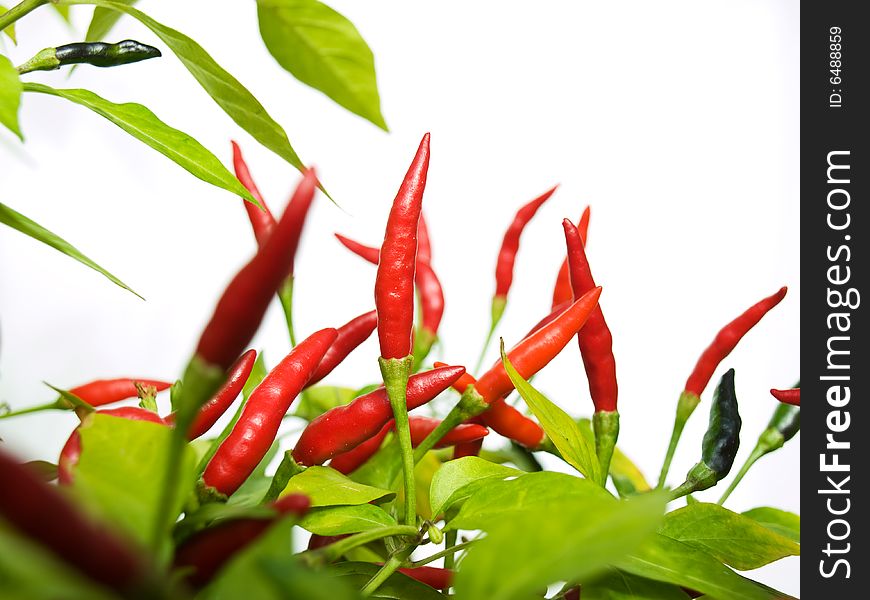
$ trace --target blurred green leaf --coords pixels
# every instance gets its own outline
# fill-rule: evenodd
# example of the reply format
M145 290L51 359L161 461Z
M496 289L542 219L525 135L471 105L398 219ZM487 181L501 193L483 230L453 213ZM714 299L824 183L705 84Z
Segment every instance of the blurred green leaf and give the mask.
M24 87L25 91L40 93L56 96L86 107L115 124L126 132L167 157L199 179L233 193L255 203L253 197L216 157L196 140L187 134L171 127L164 123L145 106L134 103L115 104L87 90L81 89L56 89L39 83L25 83Z
M169 455L171 429L155 423L131 420L95 413L82 424L80 429L82 452L78 463L74 469L74 493L87 506L144 545L151 540L157 522L166 519L166 515L158 514L167 470L166 465ZM172 509L175 515L180 514L183 502L193 492L195 460L192 450L185 448L180 467L180 484Z
M618 502L608 492L588 480L562 473L544 471L536 473L528 473L515 479L503 481L496 478L487 479L479 485L477 490L467 499L460 509L458 515L447 524L446 529L479 529L488 530L504 521L510 521L516 512L537 512L542 521L548 519L551 512L549 506L561 502L576 502L581 504L590 498L604 502Z
M17 41L15 31L15 24L13 23L7 27L0 33L4 33L12 40L13 44L17 45ZM2 5L0 5L0 16L9 10ZM2 81L0 81L0 88L2 88ZM0 56L0 60L4 57Z
M354 25L335 10L316 0L257 0L260 32L267 49L282 67L302 82L322 92L340 105L387 131L387 127L381 112L372 52Z
M61 4L89 4L127 14L137 19L154 33L172 50L202 87L233 120L259 142L283 158L299 170L304 170L304 165L291 145L284 130L271 117L260 103L241 83L214 61L208 53L196 42L182 33L160 23L133 7L108 0L63 0Z
M689 600L689 596L678 586L641 577L615 569L610 569L607 573L590 581L584 581L582 585L582 600Z
M369 597L392 600L444 600L445 596L431 587L415 580L399 572L395 572ZM380 565L362 562L344 562L329 567L328 572L339 580L359 589L363 587L380 569Z
M699 502L671 512L666 516L659 533L680 541L704 551L721 561L739 570L748 570L758 568L787 556L800 555L800 545L789 539L761 525L751 518L733 512L716 504Z
M523 476L525 472L493 463L474 456L470 456L446 462L433 478L430 490L430 499L434 516L440 515L458 503L473 495L484 483L494 479L502 480L511 477Z
M70 7L66 6L59 5L53 2L52 1L51 5L55 10L67 24L71 24L70 15Z
M23 142L23 136L20 129L18 118L18 113L23 86L17 71L8 58L0 54L0 123L14 133ZM12 30L10 37L14 38L14 30ZM5 32L10 33L10 27ZM5 12L0 8L0 13Z
M559 581L577 581L594 575L612 561L622 557L636 548L652 533L661 520L667 498L665 493L654 492L626 500L618 500L596 494L564 498L510 513L510 518L488 520L488 535L469 549L456 577L455 586L457 600L489 598L504 600L527 599L536 591ZM524 482L536 476L530 474L515 482ZM503 485L512 482L497 482Z
M770 507L757 507L741 514L752 519L769 529L795 542L800 543L800 516L793 513Z
M12 209L4 204L0 203L0 222L24 234L53 248L98 272L115 284L141 298L141 296L116 277L87 257L66 241L25 216Z
M396 494L389 490L376 488L355 482L339 472L327 467L313 466L291 478L282 495L294 493L301 493L310 497L312 507L325 506L365 504L372 501L390 501Z
M685 587L718 599L765 600L794 600L791 596L771 590L739 575L707 553L698 549L663 535L655 534L629 555L614 561L613 565L620 569L636 575Z
M85 37L85 41L105 41L104 39L120 18L122 13L104 8L96 7L95 9ZM135 4L138 0L115 0L119 3L129 5ZM59 7L64 8L68 10L68 7Z
M594 482L602 482L601 468L594 447L583 435L576 421L527 382L516 370L510 362L502 347L502 358L507 373L517 390L539 421L542 427L565 461Z
M383 510L370 504L361 504L350 506L334 506L312 509L299 521L299 526L315 534L325 536L333 536L354 533L396 525L395 519Z
M323 385L312 387L306 390L300 397L298 406L293 414L299 417L310 421L331 409L341 405L345 405L352 401L357 395L356 390L349 388Z

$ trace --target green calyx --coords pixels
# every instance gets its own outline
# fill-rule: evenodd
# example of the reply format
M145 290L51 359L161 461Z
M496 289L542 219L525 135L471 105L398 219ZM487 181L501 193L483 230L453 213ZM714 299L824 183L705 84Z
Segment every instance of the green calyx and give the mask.
M401 359L393 358L387 359L379 357L379 364L385 387L394 416L396 432L398 438L402 458L405 505L405 523L410 526L416 523L416 487L414 471L415 457L410 435L410 428L407 407L407 387L414 360L414 356L410 355Z
M605 485L609 470L611 461L617 442L619 431L619 415L618 411L598 411L593 414L592 424L595 436L595 442L596 452L601 467L602 479L601 484Z
M663 489L668 475L671 463L683 431L688 420L700 402L700 396L691 391L683 391L679 398L671 437L659 478L657 489Z
M17 71L21 74L36 71L48 71L60 68L62 62L56 57L56 48L45 48L21 65L17 67Z
M714 486L721 478L718 473L703 461L701 461L692 467L687 474L685 482L672 491L671 500L676 499L691 493L708 489Z

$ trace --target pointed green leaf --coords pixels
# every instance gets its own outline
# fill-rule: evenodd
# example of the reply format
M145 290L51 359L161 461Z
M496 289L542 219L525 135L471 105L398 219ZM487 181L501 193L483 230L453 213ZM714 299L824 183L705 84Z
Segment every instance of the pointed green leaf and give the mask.
M95 9L85 37L85 41L105 41L104 38L111 30L123 14L122 13L104 8L96 7ZM134 5L138 0L115 0L119 3L127 5Z
M574 419L542 394L519 374L510 362L502 346L502 357L506 371L517 390L539 421L547 435L567 462L592 481L602 482L601 468L594 447L583 435Z
M0 123L14 133L19 139L23 140L18 120L18 113L23 86L17 71L8 58L0 54Z
M526 474L522 471L492 463L477 457L470 456L446 462L434 476L430 488L430 499L434 516L440 515L453 506L469 497L486 482L495 479L503 480L509 477L516 477Z
M128 133L167 157L201 180L234 193L252 202L256 203L252 196L215 156L192 137L163 123L145 106L134 103L117 104L104 99L88 90L82 89L56 89L42 84L26 83L23 88L27 91L57 96L86 107L115 124Z
M641 577L615 569L609 569L607 573L590 581L584 581L582 585L582 600L689 600L689 596L678 586Z
M157 35L176 55L201 86L230 117L260 143L283 158L299 170L304 169L304 165L291 145L284 130L272 118L261 104L241 83L214 61L208 53L196 42L184 34L162 24L132 6L109 0L63 0L62 4L89 4L127 14L135 18Z
M342 505L354 505L365 504L372 501L389 501L395 496L394 492L365 485L353 481L337 471L327 467L314 466L291 478L282 495L294 493L301 493L306 495L310 498L312 507Z
M593 494L551 501L546 505L510 513L510 518L491 521L487 536L469 549L456 577L455 586L457 600L495 598L501 600L528 599L535 591L560 581L575 581L590 577L601 571L608 563L624 556L636 548L652 533L660 521L666 504L665 493L654 492L626 500L618 500ZM530 474L516 481L521 482L535 476Z
M61 238L30 219L12 209L4 204L0 203L0 222L29 236L61 252L100 273L114 283L141 298L141 296L116 277L91 260L70 244Z
M670 512L665 519L659 533L705 551L714 557L738 570L748 570L758 568L787 556L800 555L800 545L789 539L761 525L751 518L733 512L716 504L700 502Z
M640 548L613 562L614 566L635 575L682 586L719 599L764 600L793 600L791 596L773 591L739 575L707 553L661 534L655 534L645 541Z
M61 5L51 2L51 5L55 10L67 24L71 24L70 17L70 10L69 6L65 6Z
M383 510L370 504L363 504L350 506L334 506L312 509L299 521L299 526L317 535L332 536L354 533L396 525L395 519Z
M387 127L381 112L372 52L354 25L335 10L316 0L257 0L260 32L267 49L281 66L302 82L322 92L340 105L387 131Z
M795 542L800 543L800 516L793 513L770 507L757 507L741 514L752 519L769 529Z
M17 46L17 41L15 31L15 25L13 22L0 33L5 33L12 41ZM0 16L9 10L0 4ZM2 82L0 82L0 87L2 87Z

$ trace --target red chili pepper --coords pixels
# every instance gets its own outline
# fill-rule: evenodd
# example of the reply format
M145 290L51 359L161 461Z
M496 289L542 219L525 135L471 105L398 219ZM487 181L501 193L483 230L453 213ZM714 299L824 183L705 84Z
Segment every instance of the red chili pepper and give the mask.
M800 388L783 390L773 389L770 390L771 395L779 401L788 404L796 406L800 406Z
M377 265L379 262L380 249L362 244L343 235L335 233L335 237L348 249L355 254L372 264Z
M505 299L512 283L515 259L518 251L521 234L527 224L544 202L550 198L557 189L558 184L519 209L504 235L502 245L498 255L496 269L496 286L495 297Z
M411 335L413 327L414 301L413 288L417 247L417 233L429 162L429 133L424 137L394 201L387 223L384 241L380 251L377 275L375 285L375 300L378 317L378 332L382 359L403 359L411 354Z
M375 435L361 443L352 449L337 455L330 461L329 466L334 469L344 474L350 474L370 459L380 448L385 438L393 428L394 420L389 420Z
M272 518L240 518L222 522L213 527L197 532L178 546L174 560L174 569L192 569L185 577L186 582L195 589L200 589L211 580L226 562L258 538L285 515L304 516L310 505L309 497L301 494L290 494L268 505L276 511Z
M316 189L317 181L313 170L308 169L283 215L270 236L249 263L241 269L227 287L200 339L196 354L208 364L215 365L226 370L242 352L255 333L272 298L288 274L292 272L292 266L302 224L299 220L300 209L309 205Z
M685 387L685 391L700 396L706 387L715 370L723 359L730 354L742 337L761 320L761 318L784 298L787 292L787 287L782 287L779 291L755 304L734 320L727 325L718 333L713 342L702 354L687 381Z
M92 406L97 407L132 398L138 397L137 383L143 386L155 388L158 392L168 389L172 384L167 382L154 380L144 379L119 378L107 380L98 380L72 388L68 391Z
M617 410L618 387L617 383L615 361L612 350L612 336L599 303L593 310L584 326L578 333L578 341L587 377L591 397L596 411L612 412ZM579 297L596 287L585 252L582 238L578 229L566 218L563 222L567 247L570 276L574 296Z
M81 453L81 438L79 432L80 426L77 426L72 432L61 451L58 463L58 480L60 484L65 485L73 484L73 467L78 463ZM121 407L117 408L95 411L96 413L130 420L151 422L159 424L166 425L165 421L156 413L139 407Z
M420 219L418 223L418 246L416 260L419 266L420 263L431 264L431 258L432 254L431 249L431 243L425 216L421 211Z
M336 339L324 356L308 383L305 387L311 387L324 378L336 368L348 355L368 338L377 326L377 314L374 310L353 319L338 329Z
M446 448L457 444L479 440L486 436L489 432L487 428L479 424L463 423L453 428L436 444L435 448ZM416 447L442 422L438 419L420 416L414 416L409 419L413 447Z
M534 421L504 401L504 396L490 403L488 409L473 419L479 419L482 423L503 436L513 440L528 448L537 448L544 439L545 434L542 428ZM464 393L469 386L476 383L475 379L469 374L464 374L452 387L460 393ZM470 446L461 450L460 455L465 456L478 454L465 454L475 449ZM460 458L454 451L454 458ZM435 362L436 367L443 363Z
M455 445L453 453L453 460L469 456L479 456L483 443L483 439L478 440ZM468 423L475 423L482 424L483 421L478 416L465 422Z
M188 440L193 440L206 433L229 408L241 392L250 375L256 361L257 353L252 349L244 353L229 370L225 382L212 398L201 407L194 422L187 433ZM164 418L167 424L174 426L176 417L175 413L171 413Z
M258 202L261 208L247 201L242 201L248 215L258 246L262 246L276 225L276 221L268 208L251 175L248 167L243 158L240 148L236 142L232 141L234 167L237 178Z
M350 403L330 410L311 421L302 433L293 451L293 458L301 465L319 465L334 457L355 447L376 434L394 416L384 386L355 399ZM413 375L409 379L407 389L407 409L411 410L430 401L456 381L466 370L460 366L438 368Z
M570 302L573 298L573 290L571 284L567 256L563 261L559 270L554 288L552 304L552 309L555 310L557 306L565 302ZM586 243L590 214L590 208L588 205L583 212L577 228L580 234L584 248Z
M313 334L296 346L265 378L250 396L238 421L229 435L218 448L202 475L205 484L228 496L235 492L254 470L268 450L275 438L282 420L293 401L308 381L337 335L336 329L326 328Z
M10 526L89 578L118 592L123 597L163 597L158 595L150 596L146 593L152 573L145 560L108 529L97 525L75 508L69 499L53 486L43 483L26 467L18 463L0 448L0 513L4 526Z
M307 550L315 550L329 545L349 536L351 534L345 534L333 536L321 536L316 534L312 534L309 540Z
M592 290L576 301L564 312L553 321L523 340L508 353L508 358L520 374L527 379L544 367L557 355L581 328L590 314L597 305L601 291L600 287ZM503 363L500 361L478 380L474 390L489 404L510 392L514 388L504 368Z
M452 570L437 567L423 566L418 567L398 568L399 572L420 582L438 590L445 590L451 587L454 574Z

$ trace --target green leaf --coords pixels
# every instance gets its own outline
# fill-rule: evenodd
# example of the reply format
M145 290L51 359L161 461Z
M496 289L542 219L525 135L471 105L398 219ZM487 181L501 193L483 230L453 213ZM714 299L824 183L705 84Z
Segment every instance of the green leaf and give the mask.
M612 457L609 474L619 494L624 497L652 489L640 469L616 446ZM583 418L578 421L581 431L590 444L594 446L594 435L591 420L587 418Z
M389 501L395 496L394 492L369 486L355 482L339 472L327 467L313 466L291 478L282 495L297 493L305 494L310 497L312 507L325 506L365 504L372 501Z
M752 519L769 529L795 542L800 543L800 516L793 513L770 507L757 507L741 514Z
M85 41L104 41L104 39L120 18L122 14L116 11L98 7L95 9L85 37ZM138 0L115 0L119 3L127 5L134 5Z
M611 495L590 481L566 473L546 472L530 473L511 480L488 479L481 483L471 497L462 505L457 516L447 524L446 529L479 529L488 530L493 527L497 527L500 522L509 521L519 512L537 512L543 520L549 519L551 511L548 507L553 504L561 502L576 502L581 504L590 498L604 502L617 502Z
M291 145L284 130L272 118L252 94L237 80L213 60L209 54L196 42L182 33L160 23L133 7L108 0L63 0L62 4L90 4L130 15L138 20L155 34L172 50L202 87L231 118L261 144L273 151L299 170L304 170L304 165Z
M536 591L558 581L576 581L595 575L608 563L624 556L633 550L655 530L665 509L666 494L657 492L625 500L619 500L594 494L559 499L524 510L510 512L510 518L490 521L487 537L472 546L463 560L455 582L456 600L488 598L497 598L501 600L526 599ZM523 482L534 477L531 473L515 482Z
M0 222L24 234L53 248L98 272L115 284L141 298L140 295L116 277L104 269L66 241L25 216L12 209L4 204L0 203Z
M15 31L15 25L13 22L0 33L5 33L12 41L17 46L17 41ZM2 15L8 11L4 6L0 5L0 15ZM2 81L0 81L0 87L2 87ZM0 56L0 60L4 57Z
M164 155L201 180L234 193L256 204L252 196L215 156L196 140L187 134L169 126L156 117L147 107L134 103L117 104L104 99L90 91L82 89L57 89L37 83L25 83L24 90L56 96L86 107L115 124L128 133Z
M0 123L14 133L23 142L23 136L20 130L18 118L18 113L23 86L17 71L8 58L0 54ZM11 35L14 36L14 30Z
M131 420L95 413L80 426L82 450L80 459L74 470L74 492L82 501L115 525L143 544L149 541L158 521L163 522L167 516L158 514L167 468L171 434L171 429L155 423ZM176 515L180 513L184 501L193 491L195 460L192 450L186 447L182 457L179 481L185 482L178 490L172 509Z
M506 371L517 390L539 421L543 429L566 461L585 476L593 481L601 483L603 481L600 467L594 447L582 434L578 425L573 418L539 392L520 375L510 362L502 347L502 357Z
M604 575L598 577L591 581L584 581L582 585L582 600L688 600L689 596L678 586L641 577L615 569L611 569Z
M445 596L431 587L415 580L399 572L395 572L369 597L393 600L444 600ZM380 569L379 565L362 562L344 562L329 567L328 571L331 575L357 589L362 588Z
M13 531L0 520L0 591L3 598L28 599L61 599L84 598L96 600L112 600L118 597L90 581L42 547Z
M792 597L780 593L776 593L739 575L705 552L661 534L656 534L643 543L641 547L628 555L613 562L614 566L632 574L685 587L718 599L765 600L784 600Z
M236 554L218 573L214 580L196 598L215 600L243 598L254 600L283 600L289 598L304 598L308 600L358 600L359 596L355 591L323 572L310 571L302 566L293 551L292 530L296 522L295 518L287 517L271 527L253 543Z
M70 15L70 8L67 6L62 6L52 2L50 4L55 10L67 24L71 24Z
M354 25L338 12L316 0L257 0L260 32L267 49L281 66L302 82L322 92L340 105L387 131L387 127L381 112L372 52Z
M334 506L312 509L299 521L299 526L317 535L332 536L354 533L396 525L395 519L383 510L370 504L362 504L350 506Z
M714 557L738 570L748 570L758 568L787 556L800 555L800 545L789 539L761 525L751 518L733 512L716 504L699 502L678 509L669 513L665 519L659 533L705 551Z
M456 504L473 495L484 483L494 479L502 480L511 477L516 477L526 474L522 471L492 463L477 457L471 456L447 462L442 467L434 476L430 488L430 499L434 516L440 515Z
M316 386L306 390L301 396L297 409L293 414L299 417L310 421L331 409L341 405L345 405L352 401L357 395L356 390L350 388L330 386Z

